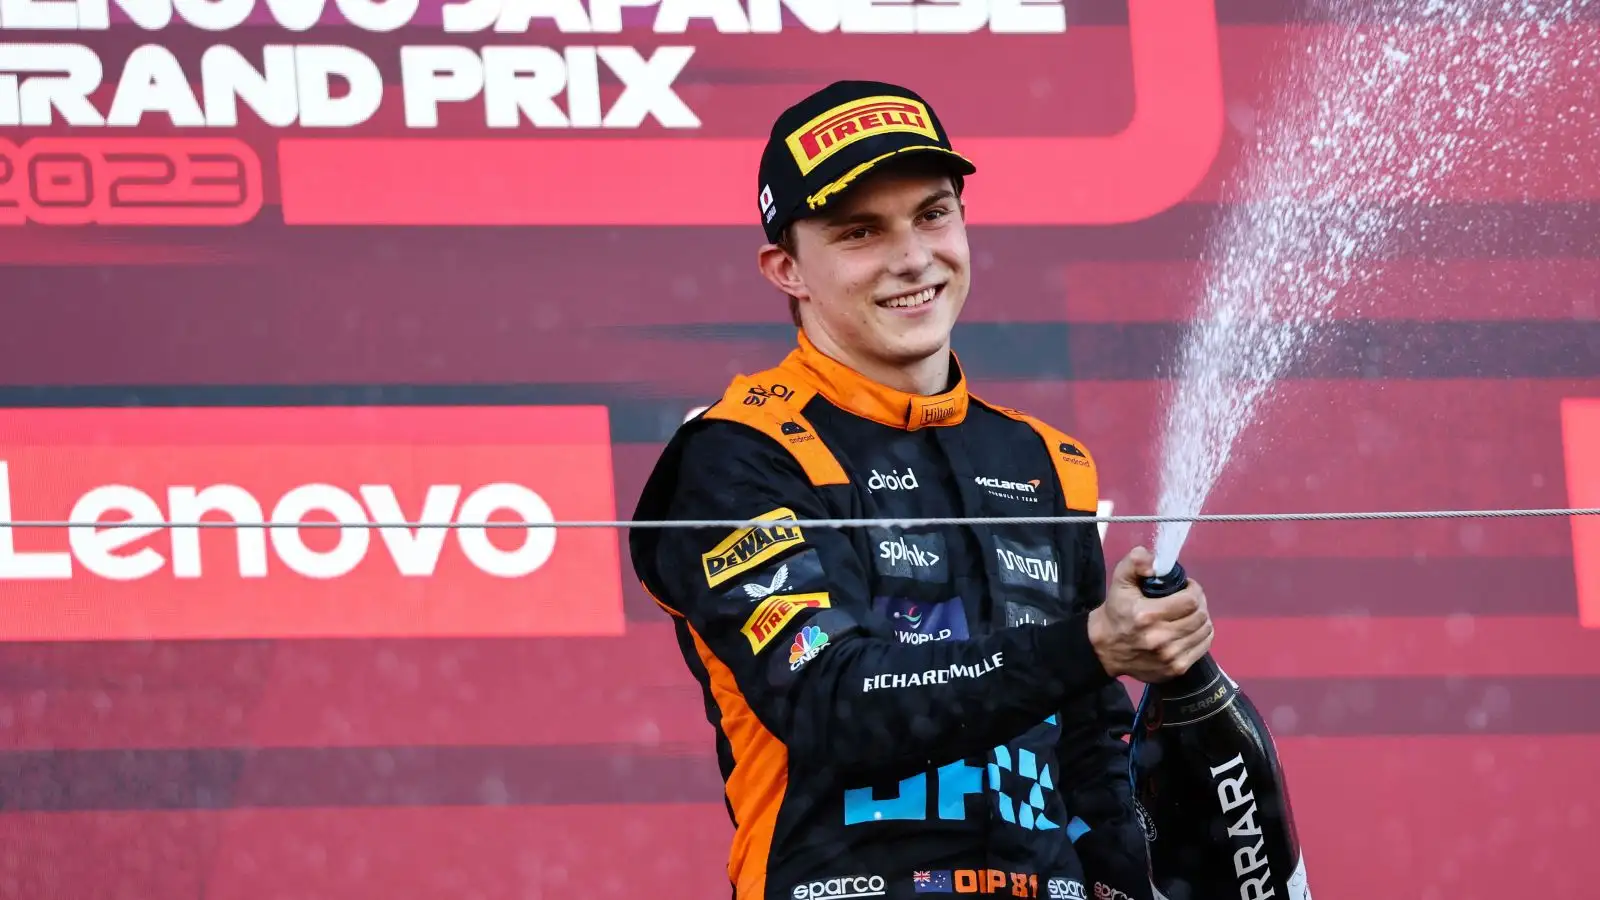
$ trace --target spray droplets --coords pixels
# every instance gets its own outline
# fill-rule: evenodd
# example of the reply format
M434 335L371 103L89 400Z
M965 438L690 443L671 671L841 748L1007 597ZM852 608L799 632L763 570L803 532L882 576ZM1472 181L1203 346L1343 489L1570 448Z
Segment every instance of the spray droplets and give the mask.
M1501 195L1517 193L1512 173L1527 169L1500 164L1548 144L1550 129L1595 124L1597 103L1529 114L1553 80L1575 85L1600 68L1600 47L1579 19L1600 0L1316 0L1313 11L1338 24L1308 29L1309 39L1292 50L1268 108L1253 117L1256 124L1232 188L1235 201L1212 237L1204 260L1207 276L1196 317L1182 344L1163 437L1159 514L1196 515L1232 455L1239 435L1297 360L1339 319L1362 316L1359 282L1391 250L1390 239L1405 231L1411 246L1426 238L1424 211L1444 194L1458 195L1493 184ZM1157 573L1168 572L1187 536L1190 522L1161 523L1155 541Z

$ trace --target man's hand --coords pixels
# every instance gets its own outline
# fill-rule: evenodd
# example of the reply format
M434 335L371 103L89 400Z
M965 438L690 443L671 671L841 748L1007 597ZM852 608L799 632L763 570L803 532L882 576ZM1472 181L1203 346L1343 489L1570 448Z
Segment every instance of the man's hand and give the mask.
M1213 632L1202 587L1191 578L1183 591L1160 599L1146 598L1139 589L1140 579L1154 574L1152 554L1143 547L1136 547L1118 563L1112 575L1105 602L1090 614L1088 625L1090 639L1105 671L1114 677L1129 675L1144 683L1158 683L1184 673L1211 648Z

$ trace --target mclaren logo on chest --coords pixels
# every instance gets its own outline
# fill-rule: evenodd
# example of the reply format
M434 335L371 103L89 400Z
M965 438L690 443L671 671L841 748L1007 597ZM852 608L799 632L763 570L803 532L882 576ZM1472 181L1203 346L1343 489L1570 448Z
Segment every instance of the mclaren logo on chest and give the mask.
M789 508L779 508L754 518L758 520L779 523L771 526L751 526L733 532L710 551L702 555L704 573L708 586L714 587L755 567L785 550L805 542L800 527L780 524L785 520L793 521L797 516Z
M1021 494L1033 494L1037 492L1041 480L1035 479L1025 482L1018 482L982 476L977 476L974 480L978 484L987 488Z
M1037 504L1040 500L1041 479L1033 479L1023 482L984 476L976 476L973 481L985 490L989 495L1009 501Z

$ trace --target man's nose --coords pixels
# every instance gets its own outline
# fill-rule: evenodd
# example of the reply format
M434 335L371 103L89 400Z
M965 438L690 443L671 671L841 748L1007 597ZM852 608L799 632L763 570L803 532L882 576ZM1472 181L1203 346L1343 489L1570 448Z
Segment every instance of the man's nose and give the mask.
M922 235L913 229L909 229L896 240L890 262L891 271L897 276L909 279L919 277L932 265L934 257L931 249Z

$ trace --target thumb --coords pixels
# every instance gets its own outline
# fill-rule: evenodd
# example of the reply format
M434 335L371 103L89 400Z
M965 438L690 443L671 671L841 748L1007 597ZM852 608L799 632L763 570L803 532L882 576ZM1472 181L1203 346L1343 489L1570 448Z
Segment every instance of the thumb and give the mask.
M1117 565L1114 575L1115 580L1137 586L1140 579L1154 574L1153 556L1148 549L1142 546L1136 546Z

